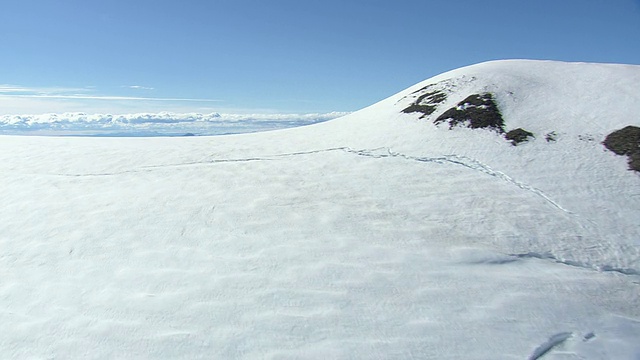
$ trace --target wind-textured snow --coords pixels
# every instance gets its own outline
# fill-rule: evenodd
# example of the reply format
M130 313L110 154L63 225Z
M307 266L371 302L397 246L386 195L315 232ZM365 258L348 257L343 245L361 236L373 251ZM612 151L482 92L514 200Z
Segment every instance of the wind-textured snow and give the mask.
M229 136L165 138L0 137L0 250L0 353L7 358L110 358L257 359L269 358L494 359L638 359L640 355L640 174L627 169L627 159L608 151L601 144L607 134L631 124L638 126L640 110L640 66L524 61L497 61L466 67L437 76L356 113L319 124L271 132ZM508 130L523 128L536 136L515 146L496 131L433 123L436 118L472 94L492 93ZM430 116L402 112L426 89L447 95Z

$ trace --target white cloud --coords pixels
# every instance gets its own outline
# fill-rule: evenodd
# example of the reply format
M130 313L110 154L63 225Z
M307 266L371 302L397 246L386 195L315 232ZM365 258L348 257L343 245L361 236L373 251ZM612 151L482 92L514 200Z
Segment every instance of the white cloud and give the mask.
M173 113L169 112L149 113L136 113L115 115L109 114L90 114L79 112L72 113L56 113L33 115L6 115L0 116L0 134L21 134L30 133L70 135L74 134L107 135L111 134L144 135L171 135L189 133L204 135L213 135L229 133L242 133L278 129L306 125L325 121L348 114L341 112L298 114L222 114L214 112L210 113Z
M171 111L176 112L212 112L212 104L221 102L223 100L213 99L134 96L105 94L101 93L94 87L74 88L68 87L30 87L8 84L0 84L0 115L21 114L39 114L73 112L96 113L126 113ZM153 89L137 85L127 87L140 90L148 90Z
M28 87L16 85L4 84L0 84L0 94L7 96L22 95L55 95L79 93L85 93L93 91L93 89L89 87L83 88L50 87Z
M4 84L0 86L0 134L44 131L48 132L93 133L109 131L134 133L147 132L163 133L176 132L187 132L201 134L215 134L259 131L304 125L328 120L347 114L342 112L295 114L283 114L273 109L244 109L219 106L224 100L196 98L183 98L113 95L101 93L95 88L31 87ZM147 91L153 89L138 85L128 85L121 87Z
M221 102L222 100L211 99L183 98L166 98L144 97L122 96L102 96L98 95L94 96L90 95L81 95L77 94L69 95L41 94L4 94L0 97L11 98L33 98L56 99L71 99L94 100L107 100L111 101L115 100L124 101L158 101L181 102Z
M138 85L132 85L128 86L124 86L131 89L142 90L155 90L155 88L151 87L142 86Z

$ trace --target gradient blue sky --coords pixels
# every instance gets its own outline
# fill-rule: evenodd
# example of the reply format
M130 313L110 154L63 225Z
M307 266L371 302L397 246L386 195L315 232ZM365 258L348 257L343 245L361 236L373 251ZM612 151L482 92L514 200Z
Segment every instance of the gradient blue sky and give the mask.
M0 4L0 114L74 111L120 113L143 111L301 112L353 111L373 103L436 74L462 66L493 59L519 58L640 64L640 0L465 0L435 1L321 0L184 0L3 0Z

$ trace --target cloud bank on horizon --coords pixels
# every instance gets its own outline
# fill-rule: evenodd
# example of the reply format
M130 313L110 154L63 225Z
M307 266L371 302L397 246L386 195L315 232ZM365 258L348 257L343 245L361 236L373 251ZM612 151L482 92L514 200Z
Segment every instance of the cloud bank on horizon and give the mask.
M79 113L54 113L35 115L0 115L0 134L17 135L31 134L36 135L79 135L102 136L157 136L196 135L214 135L243 133L272 130L307 125L333 119L349 113L343 112L318 113L306 114L268 114L182 113L161 112L157 113L109 114L91 114Z
M348 112L301 113L279 113L269 109L258 112L247 109L231 109L227 112L214 110L216 105L224 101L215 99L179 98L154 97L150 95L155 89L149 86L137 85L124 85L120 87L143 95L106 95L101 93L94 87L29 87L17 85L0 84L0 134L18 135L22 134L49 135L132 136L213 135L265 131L306 125L329 120L348 114Z

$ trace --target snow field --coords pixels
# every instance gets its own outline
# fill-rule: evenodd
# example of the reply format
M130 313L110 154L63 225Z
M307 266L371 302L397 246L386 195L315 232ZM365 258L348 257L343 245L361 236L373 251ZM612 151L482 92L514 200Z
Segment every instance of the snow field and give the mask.
M0 322L0 352L11 358L309 358L558 359L562 358L635 359L640 355L640 286L635 272L638 268L638 175L627 171L625 160L602 150L597 141L577 138L584 133L599 137L599 129L550 122L529 126L537 134L557 126L559 141L548 143L541 138L515 148L494 133L461 128L449 130L399 112L413 88L352 115L321 124L269 133L205 138L99 138L0 137L0 220ZM524 72L540 82L558 77L576 64L507 62L482 64L441 77L468 75L448 102L487 86L510 89L527 99L532 81L513 81ZM601 77L607 66L577 70L584 78ZM542 104L558 110L558 93L550 90ZM516 105L503 101L505 118ZM618 126L615 119L601 129ZM636 76L636 67L622 71ZM632 105L619 111L635 111Z

